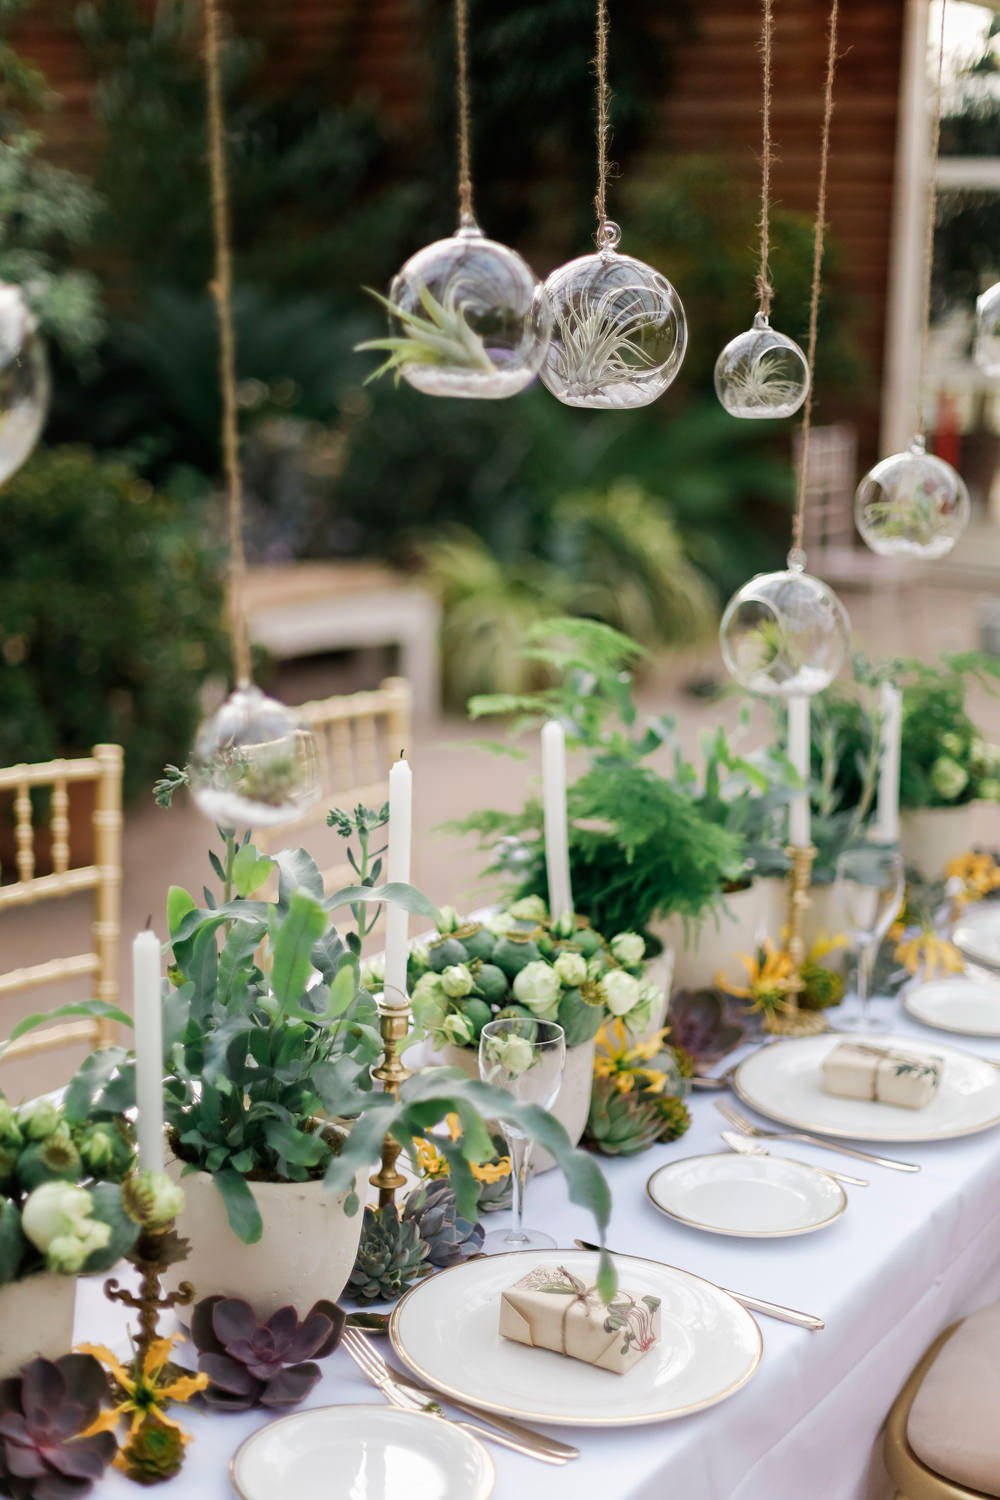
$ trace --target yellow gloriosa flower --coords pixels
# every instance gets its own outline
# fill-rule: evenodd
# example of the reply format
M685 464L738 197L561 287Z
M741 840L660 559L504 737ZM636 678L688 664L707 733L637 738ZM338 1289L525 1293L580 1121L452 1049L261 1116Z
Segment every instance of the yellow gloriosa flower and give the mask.
M715 977L716 986L738 998L749 1000L751 1010L772 1010L781 1008L785 1003L789 987L794 975L794 966L790 954L784 950L778 950L770 938L765 938L761 946L754 955L744 954L735 955L747 970L747 985L732 985L721 970Z
M138 1357L128 1366L123 1365L113 1352L104 1345L80 1344L76 1351L93 1356L107 1369L122 1394L122 1399L111 1409L103 1411L82 1436L87 1436L114 1429L122 1419L129 1418L129 1438L133 1438L148 1416L175 1429L185 1445L190 1437L166 1412L166 1406L174 1402L186 1403L192 1396L206 1387L209 1382L207 1374L176 1375L165 1371L176 1337L171 1336L152 1341L143 1357L141 1367L137 1368ZM115 1467L125 1468L122 1446L114 1460Z
M927 925L913 937L897 943L895 950L895 958L904 965L909 972L914 975L922 968L926 978L932 978L939 972L943 974L961 972L964 966L961 956L952 943L937 934Z
M415 1138L414 1145L418 1169L425 1177L436 1178L447 1177L450 1173L449 1163L431 1138ZM492 1162L482 1163L468 1163L474 1180L484 1184L496 1183L510 1174L510 1157L505 1155ZM446 1116L446 1123L451 1141L457 1141L461 1135L461 1123L458 1115L453 1113Z
M1000 888L1000 866L991 853L971 850L950 860L946 866L947 878L961 880L963 888L955 898L960 905L981 899Z
M629 1046L626 1026L621 1017L605 1020L595 1037L594 1073L596 1077L612 1079L614 1088L621 1093L629 1093L636 1087L662 1093L668 1081L668 1074L647 1066L664 1048L669 1028L657 1031L647 1039Z

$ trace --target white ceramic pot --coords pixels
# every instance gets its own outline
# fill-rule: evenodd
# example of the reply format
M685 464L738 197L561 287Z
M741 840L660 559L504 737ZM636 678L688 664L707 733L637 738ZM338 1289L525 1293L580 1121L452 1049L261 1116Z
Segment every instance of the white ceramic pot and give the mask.
M760 881L754 881L748 888L725 895L721 909L705 918L699 927L676 914L658 923L650 924L650 929L666 946L672 946L676 954L673 976L674 989L696 989L715 985L716 975L721 973L730 984L742 983L746 972L736 955L740 953L752 953L766 926Z
M662 1029L665 1023L670 997L674 986L676 957L675 948L665 945L660 953L646 964L643 976L644 981L655 984L661 991L661 997L653 1007L649 1022L638 1033L628 1029L629 1041L634 1044L644 1041Z
M178 1231L191 1242L188 1259L170 1268L163 1279L170 1290L184 1280L193 1283L197 1300L216 1293L248 1300L262 1321L282 1306L291 1305L303 1316L319 1299L336 1301L344 1289L356 1258L363 1221L362 1208L350 1217L345 1211L346 1194L332 1195L320 1181L300 1183L250 1183L265 1225L261 1241L244 1245L231 1230L222 1197L209 1174L197 1171L182 1178L187 1205L178 1222ZM365 1200L367 1171L359 1171L354 1184L362 1206ZM179 1177L178 1163L169 1163L168 1170Z
M958 807L907 809L900 814L900 847L905 863L916 867L925 878L932 880L943 876L947 861L970 850L975 841L975 803L968 803Z
M593 1072L595 1045L592 1041L567 1049L563 1081L550 1113L562 1124L574 1145L578 1143L583 1133L589 1111ZM433 1055L436 1062L444 1065L460 1067L470 1077L479 1078L478 1055L477 1049L457 1047L449 1044ZM556 1165L549 1153L536 1146L532 1158L536 1175L549 1170Z
M76 1284L76 1277L43 1272L0 1286L0 1379L15 1375L23 1365L39 1355L54 1361L72 1350Z

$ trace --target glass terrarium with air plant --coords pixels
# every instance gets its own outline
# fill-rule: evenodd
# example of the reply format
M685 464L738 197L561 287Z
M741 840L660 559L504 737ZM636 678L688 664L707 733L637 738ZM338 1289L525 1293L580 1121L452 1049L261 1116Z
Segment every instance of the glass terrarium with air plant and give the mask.
M738 335L727 344L718 357L714 373L715 388L719 401L730 414L741 419L772 419L790 416L798 410L807 396L810 383L808 365L802 350L788 337L771 328L767 316L759 311L752 328Z
M726 667L739 683L751 692L767 696L807 696L828 687L844 662L849 644L849 623L843 605L825 583L800 569L792 567L786 570L758 576L748 582L731 598L720 625L720 639Z
M544 285L552 310L553 328L540 379L565 405L618 410L643 405L655 399L667 388L680 368L687 346L687 326L681 300L668 279L649 265L617 251L621 230L608 221L601 228L601 248L594 254L580 257L553 271Z
M923 438L917 438L905 452L890 455L874 466L859 484L855 498L855 521L864 540L873 551L882 555L905 556L933 560L947 555L967 525L972 506L965 483L952 466L935 455L926 453Z
M0 283L0 484L9 478L21 465L33 450L43 427L48 407L49 389L48 367L43 343L34 317L19 286Z

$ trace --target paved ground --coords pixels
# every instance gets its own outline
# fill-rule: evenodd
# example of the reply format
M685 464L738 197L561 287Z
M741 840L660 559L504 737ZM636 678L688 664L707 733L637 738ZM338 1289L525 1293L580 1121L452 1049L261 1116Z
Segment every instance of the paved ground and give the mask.
M415 880L435 901L466 905L490 893L478 882L482 861L466 842L434 830L446 820L483 806L516 807L537 764L485 756L472 748L481 731L457 719L441 719L419 735L408 752L415 778ZM976 645L981 596L990 578L997 578L998 530L991 528L965 547L960 585L916 585L894 593L845 595L858 645L879 656L899 653L928 657L942 650L964 649ZM128 1007L130 938L150 917L162 933L167 886L180 883L197 894L211 875L205 852L215 833L186 799L169 811L156 809L151 800L128 810L125 823L123 905L123 1003ZM0 970L88 948L88 904L74 900L30 909L0 921ZM686 743L694 749L700 729L723 720L734 725L741 705L735 696L714 705L685 696L682 683L696 676L721 671L716 650L710 647L695 656L661 660L641 687L643 707L677 714ZM381 673L380 663L367 660L368 682L346 679L344 663L330 660L287 669L277 690L290 703L375 682ZM14 1099L60 1080L77 1060L64 1053L3 1068L0 1083ZM50 988L9 1006L1 1024L4 1031L20 1015L71 997L69 992ZM1000 700L974 699L974 709L989 737L1000 740ZM985 814L981 836L1000 839L1000 815ZM759 715L760 734L767 720Z

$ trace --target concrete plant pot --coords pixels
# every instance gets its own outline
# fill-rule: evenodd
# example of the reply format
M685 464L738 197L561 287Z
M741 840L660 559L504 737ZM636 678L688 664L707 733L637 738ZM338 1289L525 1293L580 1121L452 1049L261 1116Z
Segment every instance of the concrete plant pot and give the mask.
M900 847L906 865L916 867L926 879L932 880L941 877L949 860L968 851L975 842L975 802L954 807L904 809L900 818Z
M70 1352L73 1346L73 1329L76 1291L76 1277L42 1272L0 1286L0 1380L14 1376L24 1364L39 1356L54 1360Z

